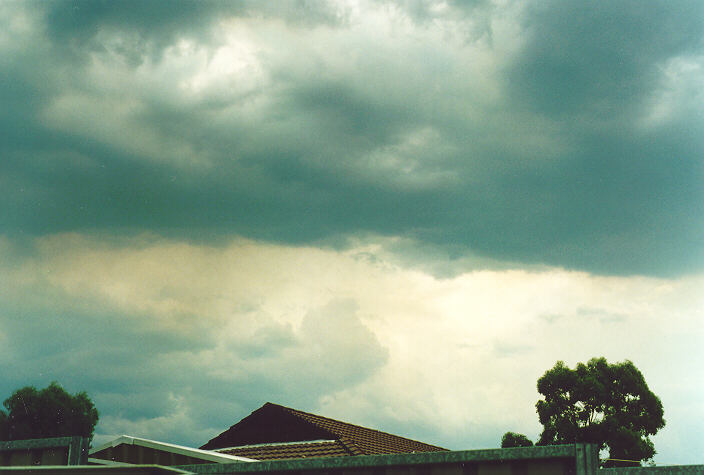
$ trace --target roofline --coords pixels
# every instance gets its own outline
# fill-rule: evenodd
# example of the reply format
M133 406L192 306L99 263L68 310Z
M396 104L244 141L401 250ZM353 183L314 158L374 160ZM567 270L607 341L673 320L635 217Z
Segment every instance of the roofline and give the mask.
M123 435L115 439L89 451L91 455L106 449L123 444L140 446L174 453L209 461L221 463L244 462L254 462L258 460L226 454L168 443L125 435Z
M122 466L112 465L97 466L95 465L43 465L21 466L4 466L0 467L0 473L11 473L16 472L19 474L36 473L57 474L84 474L89 475L97 473L102 473L107 474L111 473L124 474L153 474L151 475L164 474L193 475L195 473L191 470L184 470L171 466L165 466L153 464L135 464ZM212 464L199 464L202 465L214 465Z
M87 459L88 465L112 466L131 466L136 465L131 463L123 462L119 462L111 460L95 458L90 457Z

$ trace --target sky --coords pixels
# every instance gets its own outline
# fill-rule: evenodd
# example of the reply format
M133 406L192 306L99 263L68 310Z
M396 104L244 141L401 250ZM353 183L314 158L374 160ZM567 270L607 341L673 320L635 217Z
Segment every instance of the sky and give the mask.
M498 447L504 431L522 432L535 441L541 429L535 410L537 379L560 359L570 366L603 355L611 362L632 360L663 403L667 425L654 438L658 464L702 463L704 399L704 3L697 1L419 1L53 1L43 2L2 0L0 11L0 399L26 384L43 387L55 379L71 392L86 390L101 413L94 444L125 434L198 447L268 401L459 450Z

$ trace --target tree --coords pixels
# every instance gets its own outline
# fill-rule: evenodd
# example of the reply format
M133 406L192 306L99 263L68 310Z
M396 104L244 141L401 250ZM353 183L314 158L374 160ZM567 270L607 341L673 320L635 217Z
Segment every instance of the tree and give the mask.
M662 403L658 397L650 391L642 374L631 361L610 364L603 357L590 359L587 364L579 363L573 371L560 360L537 381L537 388L543 399L538 401L536 406L540 422L544 427L538 445L560 444L580 442L598 443L600 450L608 450L609 459L636 461L629 465L640 465L640 461L650 460L656 452L650 437L665 425ZM613 460L607 460L605 466L624 465Z
M501 448L520 447L524 447L533 446L533 442L526 436L523 434L511 432L509 431L504 434L501 441Z
M68 394L57 382L53 382L47 387L39 391L34 386L29 386L19 389L3 402L6 412L0 409L0 440L15 440L69 436L84 436L92 440L94 430L99 417L99 413L85 392L80 392L74 395Z

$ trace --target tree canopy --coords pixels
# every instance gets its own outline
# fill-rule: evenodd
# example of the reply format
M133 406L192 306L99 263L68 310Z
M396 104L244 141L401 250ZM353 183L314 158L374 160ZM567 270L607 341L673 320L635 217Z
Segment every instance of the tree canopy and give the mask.
M640 461L650 460L656 452L650 437L665 425L662 403L658 397L650 391L642 374L631 361L610 364L603 357L593 358L586 363L579 363L574 370L569 368L560 360L537 381L537 388L543 399L538 401L536 406L540 422L544 427L538 445L590 442L598 444L601 450L608 450L609 456L606 466L619 464L612 459L638 461L632 464L637 466Z
M99 414L93 403L85 392L80 392L74 395L68 394L57 382L53 382L47 387L38 391L34 386L28 386L17 390L2 403L6 411L0 410L0 440L15 440L70 436L84 436L92 440L94 429L98 421Z
M501 448L522 447L533 446L533 442L526 436L523 434L508 431L504 434L501 441Z

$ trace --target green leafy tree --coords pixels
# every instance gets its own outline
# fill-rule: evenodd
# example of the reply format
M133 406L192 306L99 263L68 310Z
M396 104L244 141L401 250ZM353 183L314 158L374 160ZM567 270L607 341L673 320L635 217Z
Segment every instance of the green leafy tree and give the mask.
M504 434L501 441L501 448L520 447L524 447L533 446L533 442L526 436L523 434L511 432L509 431Z
M70 436L81 436L88 437L91 441L99 416L97 409L85 392L80 392L74 395L68 394L57 382L53 382L47 387L38 391L34 386L29 386L19 389L2 403L6 411L0 410L0 440L15 440Z
M537 388L543 399L538 401L536 406L540 422L544 427L538 445L586 442L597 443L601 451L609 451L606 466L630 464L615 460L631 460L630 465L640 465L640 461L651 460L656 452L650 437L665 425L662 403L658 397L650 391L641 372L628 360L621 363L609 364L604 357L591 359L585 364L579 363L573 371L560 360L537 381Z

